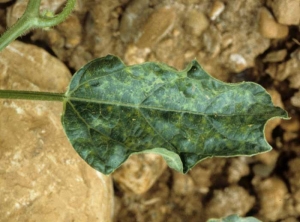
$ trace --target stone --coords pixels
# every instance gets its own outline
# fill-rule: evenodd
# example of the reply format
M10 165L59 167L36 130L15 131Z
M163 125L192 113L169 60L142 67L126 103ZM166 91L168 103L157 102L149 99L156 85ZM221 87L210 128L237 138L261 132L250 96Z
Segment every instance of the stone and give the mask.
M299 116L293 113L289 113L289 115L291 118L290 120L286 121L282 121L280 125L282 129L284 129L286 131L294 132L298 132L300 129L300 121Z
M252 170L253 170L255 176L258 177L257 180L260 180L260 178L265 178L269 176L273 171L276 166L277 161L279 156L279 152L273 149L271 151L259 154L254 156L254 159L259 161L259 163L257 163L253 166Z
M79 20L78 17L72 14L71 15L67 17L67 18L64 22L60 24L56 27L57 29L65 40L65 44L64 46L68 48L74 48L79 45L82 39L82 37L81 35L83 31Z
M263 60L262 60L264 63L269 62L282 62L285 58L287 54L287 50L285 49L281 49L283 50L273 51L267 54Z
M261 164L257 163L259 164L255 164L252 169L255 176L257 177L264 178L269 177L272 172L273 172L274 168L274 167L267 165Z
M294 193L300 191L300 173L299 169L300 165L300 157L292 159L288 162L289 169L287 177L290 184L291 192Z
M125 10L122 16L120 24L120 38L124 43L132 42L137 40L139 36L139 31L145 23L147 20L147 18L151 12L149 8L149 0L145 0L141 1L139 0L135 0L133 1L132 1L127 5Z
M238 158L233 158L231 162L230 161L230 165L228 168L228 182L231 184L236 183L244 176L248 175L250 172L250 170L247 162L247 158L245 157L236 157Z
M211 9L209 13L209 17L211 20L215 20L224 10L225 8L225 4L221 1L215 1L213 4Z
M289 32L288 26L277 23L272 15L268 10L267 8L263 7L259 10L259 30L260 34L266 38L273 39L281 39L287 37L287 36Z
M187 31L193 35L197 36L201 36L202 32L206 30L209 25L209 22L204 13L201 12L197 10L190 10L192 11L188 11L187 14L186 18L184 22L185 28Z
M208 193L210 189L209 189L212 184L211 177L212 177L212 173L210 169L207 169L196 165L189 173L195 184L195 189L200 193L204 194Z
M291 193L291 195L294 201L293 202L294 207L295 205L295 210L298 215L300 212L300 174L299 170L300 164L300 158L293 158L295 159L291 159L288 163L289 171L287 172L287 176L290 187ZM299 147L298 148L299 150Z
M177 195L183 195L181 196L189 195L193 194L195 190L195 185L193 180L190 175L186 174L178 173L180 172L173 171L172 174L173 175L172 180L173 178L172 188L173 192Z
M278 22L285 25L299 25L300 23L300 1L298 0L272 0L270 5L271 5L272 10Z
M142 194L148 191L161 175L167 167L166 163L160 155L149 153L145 154L139 154L130 156L122 166L116 170L113 174L113 178L115 182L119 187L125 191L129 191L138 194Z
M278 65L272 65L268 68L266 72L273 78L279 81L283 81L286 79L288 79L290 83L290 87L292 88L299 89L300 87L300 71L299 73L300 67L300 49L296 49L293 53L290 54L290 59L287 61Z
M287 188L284 182L280 179L276 177L271 177L259 182L254 186L258 196L260 204L259 215L264 215L264 220L262 221L276 221L282 218L283 214L282 215L283 209L288 192Z
M291 99L291 104L296 107L300 107L300 91L299 91L295 93Z
M255 159L259 161L263 164L269 166L275 167L279 156L279 152L273 149L271 151L259 154L254 156L254 160Z
M136 45L140 48L150 48L168 34L172 29L174 25L176 17L176 13L174 9L171 7L163 7L159 9L158 9L152 13L149 17L147 21L141 30L141 34L139 39L137 41Z
M237 185L234 185L227 187L223 190L214 190L212 197L212 198L207 204L205 208L206 210L206 218L220 218L224 216L224 215L237 214L241 216L245 215L253 206L255 202L255 198L248 193L243 187Z
M126 51L124 55L124 60L125 64L130 65L140 64L146 62L147 57L151 51L149 48L139 48L135 45L131 44L130 43L127 47Z
M103 175L90 167L83 161L72 147L64 133L60 120L60 116L62 112L62 103L58 102L14 100L0 99L0 125L1 130L0 139L1 143L0 150L0 209L1 221L42 221L46 222L59 221L112 221L113 207L113 194L111 177ZM61 93L65 91L71 76L69 71L64 64L43 50L35 46L15 41L1 52L0 63L0 85L2 89L45 91Z
M218 78L224 81L228 81L227 77L228 79L228 73L238 73L255 66L255 59L267 49L270 44L270 39L265 38L260 34L258 30L257 13L252 13L257 11L261 6L261 1L250 1L245 5L240 1L225 1L220 1L225 4L225 8L221 15L214 20L201 36L202 42L195 47L202 49L200 50L204 57L197 55L197 58L202 66L211 74L218 73ZM207 63L212 66L212 70L209 70L205 67ZM242 19L236 19L238 18L244 18Z

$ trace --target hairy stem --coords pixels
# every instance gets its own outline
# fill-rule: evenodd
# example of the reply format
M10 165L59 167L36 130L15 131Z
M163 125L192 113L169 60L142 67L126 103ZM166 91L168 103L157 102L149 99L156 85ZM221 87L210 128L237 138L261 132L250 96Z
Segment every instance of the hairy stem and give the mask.
M47 15L42 15L39 11L41 0L30 0L25 11L21 18L3 34L0 38L0 51L4 49L8 44L23 34L31 29L36 28L44 28L54 26L64 21L74 8L76 0L67 0L66 6L59 14L52 17L48 17Z
M47 92L29 91L24 91L6 90L0 90L0 99L13 99L32 100L53 101L63 101L65 97L64 93L55 93Z

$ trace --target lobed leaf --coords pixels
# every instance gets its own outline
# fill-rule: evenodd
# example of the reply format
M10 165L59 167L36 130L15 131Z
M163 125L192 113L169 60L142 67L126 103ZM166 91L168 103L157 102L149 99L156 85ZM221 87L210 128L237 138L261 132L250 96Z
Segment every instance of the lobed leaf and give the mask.
M148 62L140 65L126 66L119 58L110 55L92 61L76 72L65 95L64 110L62 121L64 129L72 145L82 158L95 169L105 174L111 173L123 163L131 154L143 152L154 152L162 155L166 160L169 166L178 171L185 173L200 161L208 157L219 156L224 157L242 155L252 155L271 150L270 146L266 141L264 135L264 125L271 118L276 117L287 118L287 112L272 104L270 95L258 84L247 82L235 84L224 83L213 78L203 70L197 61L192 61L185 70L180 71L161 63Z

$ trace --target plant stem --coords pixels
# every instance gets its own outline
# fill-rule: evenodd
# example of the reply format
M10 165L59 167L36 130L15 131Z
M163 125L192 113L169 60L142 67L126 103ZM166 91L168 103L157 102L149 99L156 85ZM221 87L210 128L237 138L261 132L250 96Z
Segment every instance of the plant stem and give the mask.
M23 34L27 31L34 28L44 28L53 26L58 24L65 20L67 16L71 13L75 5L76 0L67 0L66 6L59 14L52 17L47 17L47 15L41 15L39 11L41 0L30 0L25 11L21 18L3 34L0 38L0 51L5 48L8 44Z
M55 93L47 92L29 91L25 91L7 90L0 90L0 99L13 99L32 100L53 101L63 101L65 97L64 93Z

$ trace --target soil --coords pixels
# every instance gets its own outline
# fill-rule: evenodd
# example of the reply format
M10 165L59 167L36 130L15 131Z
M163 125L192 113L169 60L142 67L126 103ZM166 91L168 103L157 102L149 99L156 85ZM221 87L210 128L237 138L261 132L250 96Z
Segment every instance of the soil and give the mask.
M191 60L196 59L214 77L227 82L254 81L266 88L272 96L274 103L286 109L292 118L288 121L276 120L266 126L266 138L273 148L270 152L251 157L217 158L207 159L201 162L185 175L180 174L163 165L160 169L148 174L153 178L149 186L136 192L121 181L117 173L113 175L115 194L115 221L160 222L205 221L209 218L223 217L233 213L242 216L254 216L264 221L283 221L287 222L300 221L300 74L300 0L290 1L254 0L250 1L228 0L219 1L199 0L78 0L74 13L63 23L49 30L34 30L19 39L24 42L40 46L62 61L74 72L92 59L110 54L118 55L127 65L151 61L159 61L182 70ZM0 1L0 32L4 31L6 26L15 22L26 6L26 1ZM53 10L61 10L64 0L43 2L43 7L55 7Z

